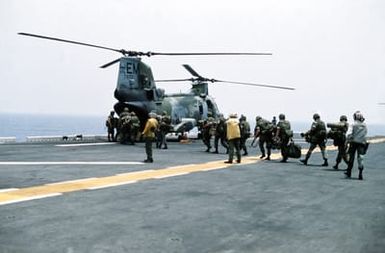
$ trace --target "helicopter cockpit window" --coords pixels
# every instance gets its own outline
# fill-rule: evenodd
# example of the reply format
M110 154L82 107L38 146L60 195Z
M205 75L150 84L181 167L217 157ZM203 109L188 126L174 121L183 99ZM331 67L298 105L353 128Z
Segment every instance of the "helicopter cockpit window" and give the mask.
M149 78L145 75L141 74L140 77L140 83L142 84L143 88L149 88L147 89L151 88L151 84Z

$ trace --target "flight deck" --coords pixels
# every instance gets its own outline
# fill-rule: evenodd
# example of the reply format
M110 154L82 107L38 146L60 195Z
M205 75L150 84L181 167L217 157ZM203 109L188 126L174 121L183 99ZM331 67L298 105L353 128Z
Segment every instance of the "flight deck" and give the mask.
M332 168L336 155L335 147L328 146L329 167L321 167L322 161L320 152L313 153L308 166L304 166L296 159L289 159L289 163L280 163L280 155L276 151L272 156L272 161L260 160L259 148L249 148L249 156L242 157L242 164L224 164L227 157L222 148L221 154L207 153L201 141L195 140L184 144L172 142L167 150L154 149L154 163L143 163L145 155L143 142L132 146L106 142L68 143L13 143L0 145L0 252L190 252L382 252L385 247L385 206L384 195L385 165L383 161L385 146L384 139L375 139L370 146L365 160L364 181L356 180L358 172L355 166L351 179L345 179L342 170L345 166L338 170ZM302 143L304 153L306 145Z

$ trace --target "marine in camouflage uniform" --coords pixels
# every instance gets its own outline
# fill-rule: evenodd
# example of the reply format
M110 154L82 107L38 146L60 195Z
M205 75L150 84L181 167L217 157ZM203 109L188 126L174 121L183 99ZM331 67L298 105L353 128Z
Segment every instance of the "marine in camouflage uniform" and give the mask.
M286 118L284 114L280 114L279 117L279 122L277 123L276 132L275 136L279 138L280 147L281 151L282 158L281 162L287 162L288 157L288 153L287 150L289 142L293 135L293 133L291 129L291 125L289 121Z
M327 137L333 139L333 145L338 147L338 151L336 159L336 163L333 167L334 169L338 169L338 165L342 160L343 159L347 165L348 163L348 159L346 149L346 134L348 130L349 126L348 122L347 121L347 117L343 114L340 118L340 122L336 123L331 123L327 124L327 127L331 128L331 129L328 133Z
M155 131L155 136L156 148L159 149L160 149L160 147L162 139L161 132L159 126L159 125L161 121L161 115L159 115L157 114L155 118L157 120L158 124L158 126L156 130Z
M241 136L240 141L240 149L244 151L243 155L245 156L248 155L248 151L246 146L246 142L247 140L250 136L250 126L246 119L247 118L243 115L241 115L240 120L240 132Z
M325 123L321 120L320 115L316 113L312 116L314 121L311 126L311 129L305 133L302 133L301 136L305 137L306 141L310 143L310 146L308 151L305 157L305 159L299 160L305 165L307 165L310 157L314 149L318 146L320 148L324 162L321 166L328 166L328 163L326 149L326 135L327 135Z
M158 148L162 148L162 144L164 146L163 149L167 149L168 148L166 138L166 134L170 131L171 125L171 117L166 114L168 113L164 111L160 120L159 129L160 137L160 141L158 147Z
M254 130L254 134L255 138L259 138L259 147L261 151L262 154L260 158L262 159L266 156L265 149L265 145L266 143L267 155L266 160L270 160L271 151L272 145L272 133L274 129L274 128L273 124L269 121L260 117L261 116L257 116L256 119L256 125Z
M130 140L132 145L134 145L138 138L138 136L140 128L140 121L135 112L131 112L130 117L131 117L130 124Z
M203 122L202 129L202 140L206 147L207 147L206 152L210 152L211 146L211 140L213 123L213 118L209 118Z
M367 132L367 127L363 120L365 120L361 112L358 111L353 114L354 122L351 134L349 134L347 138L349 145L349 151L348 149L349 157L349 161L347 169L345 173L346 177L349 178L351 177L351 173L354 163L355 155L357 152L357 157L359 174L358 179L360 180L364 179L362 173L364 169L364 157L366 153L368 147L367 138L366 140Z
M118 127L119 140L121 144L127 144L129 143L130 135L130 124L131 116L128 108L124 108L123 112L121 112L119 116Z
M218 153L219 140L221 141L221 145L226 149L226 153L228 153L228 145L226 137L226 130L227 126L226 125L226 121L222 113L221 115L220 113L218 121L216 125L214 140L214 144L215 150L213 153Z
M108 137L108 141L111 142L116 141L115 129L117 128L118 120L114 115L116 113L113 111L111 111L109 116L108 117L106 121L106 125L108 134L107 137Z

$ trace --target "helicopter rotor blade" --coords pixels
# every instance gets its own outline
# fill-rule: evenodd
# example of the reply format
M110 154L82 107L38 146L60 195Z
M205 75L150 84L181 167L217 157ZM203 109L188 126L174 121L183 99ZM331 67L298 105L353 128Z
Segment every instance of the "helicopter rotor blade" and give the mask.
M291 90L295 90L295 88L290 87L280 86L265 84L260 84L244 82L242 82L226 81L222 80L211 79L208 81L214 82L218 82L234 84L238 84L252 86L262 87L269 88L282 89Z
M183 64L182 66L192 75L199 78L204 78L198 74L191 66L187 64Z
M21 32L17 33L20 35L34 37L42 39L53 40L61 42L69 43L86 46L97 48L104 49L121 53L123 53L122 50L120 50L112 48L96 45L80 42L76 41L68 40L52 37L45 36L33 34Z
M203 56L208 55L206 56L219 55L217 56L224 55L272 55L272 53L233 53L218 52L216 53L167 53L151 52L147 52L146 55L149 56L157 55L176 56Z
M152 51L145 52L137 51L133 51L122 49L117 49L98 45L69 40L46 36L29 33L21 32L17 33L20 35L38 38L43 39L51 40L68 43L85 46L108 50L120 53L126 56L145 56L149 57L158 55L171 56L203 56L208 55L206 56L221 55L273 55L270 53L241 53L235 52L237 53L179 53L170 53L150 52Z
M155 82L177 82L190 81L194 81L194 79L192 78L188 78L190 79L175 79L159 80L155 80Z
M120 61L120 58L119 58L115 60L101 66L99 67L102 68L106 68L114 64L115 64Z

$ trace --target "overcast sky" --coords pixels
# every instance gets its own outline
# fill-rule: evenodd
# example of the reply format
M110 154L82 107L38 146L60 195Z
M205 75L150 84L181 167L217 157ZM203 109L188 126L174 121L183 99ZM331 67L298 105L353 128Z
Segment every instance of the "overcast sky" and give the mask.
M93 0L0 0L0 83L1 87L0 112L35 112L42 113L107 115L116 101L113 97L118 71L117 64L104 70L97 67L121 56L113 52L17 35L18 32L33 33L96 44L119 49L164 52L272 52L273 56L167 57L161 56L142 59L152 67L155 79L190 78L189 74L180 64L190 64L198 73L209 78L295 87L295 91L280 90L223 84L214 84L209 87L210 94L216 99L219 109L226 114L233 112L242 113L254 119L257 114L269 119L282 112L286 113L288 120L310 121L314 112L318 112L325 121L336 121L341 114L347 114L350 120L354 110L361 110L369 123L385 123L385 106L378 103L385 103L385 2L381 0L240 0L236 1L218 0L196 0L192 1L172 0L111 0L107 1ZM160 83L156 85L170 93L189 90L189 83L168 84Z

